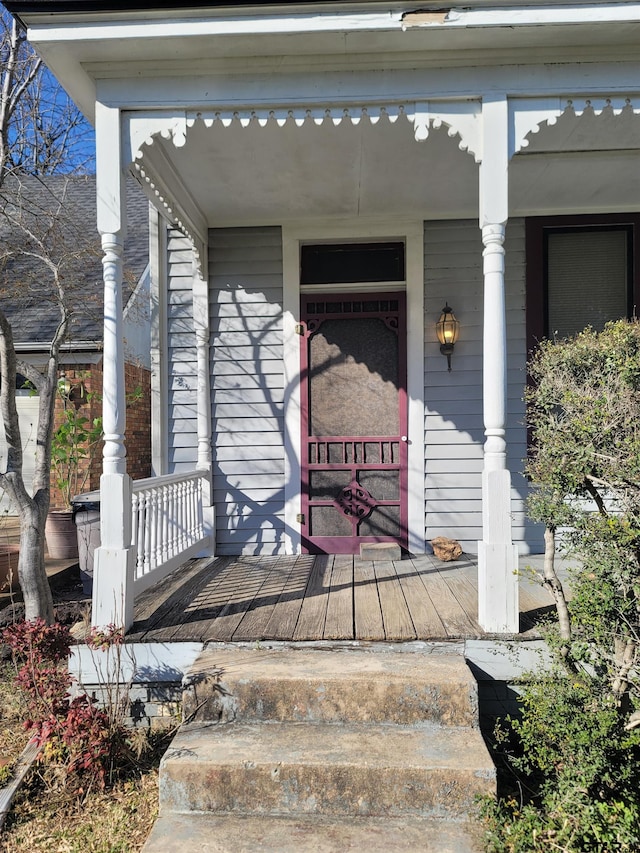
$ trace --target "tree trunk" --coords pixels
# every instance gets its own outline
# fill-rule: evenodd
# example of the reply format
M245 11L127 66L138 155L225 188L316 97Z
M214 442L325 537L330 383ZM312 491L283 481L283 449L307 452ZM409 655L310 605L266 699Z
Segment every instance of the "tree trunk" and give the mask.
M563 586L555 570L555 528L547 525L544 532L545 550L543 566L544 584L551 592L555 600L561 638L565 641L561 650L563 658L567 658L572 635L570 615Z
M44 531L46 514L39 505L34 504L27 509L23 509L20 514L21 529L20 534L20 551L18 567L18 574L25 605L25 620L30 621L41 617L49 624L53 622L54 616L52 595L46 573L44 553Z
M29 495L25 486L22 473L22 444L15 398L16 376L16 358L11 327L0 310L0 374L2 381L0 388L0 416L3 420L7 445L7 470L0 474L0 486L7 490L17 509L20 519L20 552L18 566L18 577L25 604L25 618L30 621L40 617L49 623L53 621L53 604L44 561L44 530L49 501L50 436L53 419L53 387L42 378L39 412L41 422L38 427L38 448L36 452L36 474L34 478L34 498ZM54 382L56 374L54 368L50 365Z
M629 674L635 666L637 657L638 645L634 638L630 637L626 639L618 638L615 639L615 645L614 660L617 670L612 682L612 692L617 703L621 705L629 689Z

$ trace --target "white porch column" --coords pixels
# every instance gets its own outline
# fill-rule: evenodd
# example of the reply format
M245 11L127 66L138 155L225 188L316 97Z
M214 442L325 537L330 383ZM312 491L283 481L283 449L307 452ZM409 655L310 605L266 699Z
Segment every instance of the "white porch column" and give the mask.
M482 115L483 155L480 167L480 222L483 244L484 307L483 348L483 405L485 432L484 463L482 478L483 540L478 545L479 624L487 631L494 633L516 633L519 627L518 584L517 574L518 552L512 542L511 521L511 479L506 460L506 438L507 346L504 271L504 248L505 228L508 216L508 105L506 96L492 96L483 102Z
M200 556L209 556L215 554L215 512L213 503L211 425L211 384L209 358L210 353L209 342L210 334L208 284L201 273L194 250L193 303L197 366L197 469L208 471L208 478L203 481L203 517L204 531L210 538L210 545L206 553ZM206 271L207 257L204 249L200 255L202 269Z
M125 430L125 394L122 283L122 265L123 245L126 229L126 211L119 110L96 103L97 220L103 248L104 311L103 390L103 427L104 431L103 472L101 479L101 546L95 550L92 613L92 625L99 626L114 624L128 629L133 620L134 553L131 541L131 481L126 469Z

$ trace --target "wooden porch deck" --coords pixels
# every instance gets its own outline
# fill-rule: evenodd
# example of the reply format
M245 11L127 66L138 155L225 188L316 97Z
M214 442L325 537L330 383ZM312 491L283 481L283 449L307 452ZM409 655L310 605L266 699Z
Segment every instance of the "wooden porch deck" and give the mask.
M135 606L134 624L127 636L127 641L158 642L200 641L249 642L264 640L297 641L340 640L396 641L477 638L486 636L477 623L477 563L469 558L445 564L428 555L408 557L398 561L373 562L346 555L328 556L305 555L281 557L223 557L192 561L140 597ZM520 631L534 637L540 617L553 607L552 597L544 588L523 578L520 582ZM523 558L523 563L533 562L536 558Z

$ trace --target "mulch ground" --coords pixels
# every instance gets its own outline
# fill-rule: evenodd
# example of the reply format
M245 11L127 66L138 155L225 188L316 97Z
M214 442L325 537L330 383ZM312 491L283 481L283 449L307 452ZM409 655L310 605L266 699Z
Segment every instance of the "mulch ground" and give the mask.
M60 623L71 626L81 621L90 619L91 607L91 597L83 594L78 563L49 577L55 609L56 619ZM18 593L12 596L4 595L0 598L0 630L24 619L24 606L21 595ZM8 655L6 648L0 646L0 660Z

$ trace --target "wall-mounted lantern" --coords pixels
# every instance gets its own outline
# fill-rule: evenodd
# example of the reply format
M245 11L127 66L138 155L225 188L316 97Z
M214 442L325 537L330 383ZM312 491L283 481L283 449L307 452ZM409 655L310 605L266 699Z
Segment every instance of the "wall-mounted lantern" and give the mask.
M438 339L440 343L440 352L447 357L448 369L451 372L451 356L453 352L455 343L457 342L459 333L459 322L456 318L451 307L446 303L436 324L436 330Z

